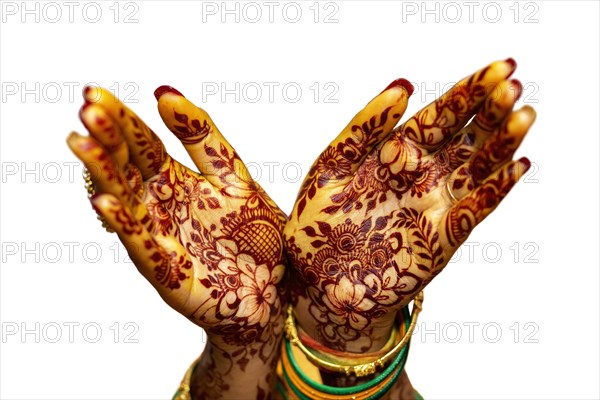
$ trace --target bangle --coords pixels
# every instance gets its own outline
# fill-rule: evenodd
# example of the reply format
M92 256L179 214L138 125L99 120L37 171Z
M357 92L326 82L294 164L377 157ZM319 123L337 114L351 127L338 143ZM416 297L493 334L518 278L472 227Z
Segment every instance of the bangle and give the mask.
M285 334L288 341L300 349L306 356L311 363L320 368L330 372L343 373L349 376L353 374L359 377L370 375L375 373L378 368L382 368L397 355L408 343L415 328L418 316L422 308L423 296L423 292L419 292L414 299L412 313L409 324L403 337L388 353L373 361L366 363L362 363L361 360L348 360L342 365L338 363L334 363L319 357L308 349L299 339L294 317L293 312L293 308L290 304L287 311L288 313L285 323Z
M419 293L415 298L412 317L408 311L408 307L402 308L402 340L391 350L378 360L389 359L398 348L397 353L390 364L377 376L367 382L350 387L335 387L322 384L309 377L302 369L299 361L295 357L304 355L306 360L314 364L314 359L328 355L319 353L315 354L311 353L312 357L302 350L301 346L293 346L292 340L287 337L288 328L293 326L286 320L286 336L282 344L282 353L277 370L279 378L277 389L282 398L289 399L309 400L313 399L334 400L376 400L382 398L397 381L404 368L407 358L410 345L410 337L416 325L416 318L422 307L423 294ZM346 365L348 360L356 366L363 365L356 362L356 357L342 358ZM325 360L320 359L319 364L335 364ZM340 366L345 374L348 366ZM344 353L335 352L337 357ZM296 343L304 344L298 339Z

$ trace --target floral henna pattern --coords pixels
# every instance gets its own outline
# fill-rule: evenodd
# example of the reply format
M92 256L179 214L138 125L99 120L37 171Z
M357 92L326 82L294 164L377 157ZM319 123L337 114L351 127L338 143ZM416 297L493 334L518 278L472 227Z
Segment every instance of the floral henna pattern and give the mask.
M348 185L343 188L341 192L332 194L330 198L333 204L322 209L321 211L328 214L336 214L340 209L343 213L347 213L353 210L360 210L364 208L367 212L371 210L379 203L384 202L388 199L389 192L393 192L397 196L401 196L409 188L404 176L392 177L389 171L389 169L379 163L376 157L369 155L358 172Z
M153 285L167 303L207 332L209 339L198 368L203 374L194 398L217 398L240 397L240 389L249 397L268 398L274 386L275 370L283 328L283 309L286 304L286 292L283 280L285 271L282 237L282 230L287 217L251 178L239 157L204 112L193 105L171 88L157 90L161 116L172 132L182 141L200 172L195 172L171 158L156 135L132 112L103 89L98 103L88 106L83 119L94 139L71 135L69 145L89 168L96 167L90 174L98 192L91 202L118 234L138 269ZM234 381L249 378L249 387L241 388ZM104 118L98 123L97 116Z
M375 115L360 125L353 125L351 128L352 135L342 142L338 143L335 147L330 145L320 156L310 170L307 177L304 182L297 200L297 215L300 217L308 201L312 199L316 193L316 191L331 182L336 182L342 180L347 177L351 169L351 165L357 162L364 157L365 150L377 142L383 132L383 128L390 117L399 118L400 114L389 115L392 107L386 107L379 115Z
M174 160L170 160L167 168L147 182L146 201L155 233L173 235L186 250L191 259L206 268L197 270L193 274L207 296L189 312L189 317L229 345L243 347L259 341L261 346L255 350L241 351L232 356L243 370L250 356L259 356L265 363L277 348L275 342L282 327L271 322L282 314L282 281L284 273L282 237L283 222L279 215L274 215L269 204L258 194L231 197L237 201L243 201L238 210L223 214L224 190L216 192L200 175L188 170ZM155 279L171 289L179 289L181 281L190 278L192 263L183 261L174 254L163 253L153 256L157 263ZM222 160L226 151L218 153L208 150L218 160Z
M340 211L347 213L353 210L371 211L378 205L386 202L390 195L400 201L407 192L412 196L420 198L439 186L441 180L462 164L470 159L472 152L473 134L466 134L454 137L447 147L427 157L423 157L423 152L417 149L412 149L412 162L404 164L403 168L394 172L390 164L397 163L402 156L401 152L411 152L410 150L397 149L391 162L385 163L381 161L390 154L382 154L383 150L371 153L365 160L350 182L340 192L329 195L332 205L325 207L321 211L328 214L334 214ZM400 147L412 146L405 141Z
M344 352L348 343L370 333L366 328L384 315L396 311L424 286L430 275L439 272L445 262L438 234L433 228L433 223L425 216L410 208L404 208L383 216L365 218L359 225L348 218L342 223L332 226L327 222L317 221L315 226L307 226L302 229L311 240L313 252L304 253L295 243L295 237L289 238L289 257L301 282L292 282L295 294L310 298L311 304L310 313L317 322L318 339L326 345Z
M360 142L351 134L329 146L315 162L302 186L294 211L284 230L287 255L292 266L291 297L300 327L325 345L343 351L359 352L375 350L384 343L397 311L441 272L456 249L478 223L496 207L521 174L498 168L509 162L525 132L508 134L499 125L512 107L508 96L495 94L494 101L484 101L494 87L510 87L506 80L514 70L514 61L508 60L492 64L462 81L440 98L395 129L389 126L389 133L380 134L367 153L358 157L346 157L345 149ZM366 120L377 121L385 107L378 110L368 106L358 114ZM486 122L488 130L484 132L475 122L468 123L474 116Z

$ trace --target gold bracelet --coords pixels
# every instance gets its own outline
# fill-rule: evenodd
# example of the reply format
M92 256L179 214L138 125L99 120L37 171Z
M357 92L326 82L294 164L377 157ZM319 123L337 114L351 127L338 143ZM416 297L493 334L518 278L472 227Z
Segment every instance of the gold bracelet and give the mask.
M378 367L382 368L399 353L401 349L407 345L415 328L418 316L422 309L423 298L424 298L423 292L419 292L413 300L413 306L410 325L399 343L394 346L390 351L378 359L368 363L362 363L350 361L344 365L335 364L323 359L319 358L304 345L299 338L293 313L293 307L290 303L287 310L287 317L285 323L285 333L290 343L298 347L306 356L309 361L318 367L331 372L343 373L349 376L353 374L360 377L372 374L376 372Z
M83 171L83 178L85 183L85 187L88 194L88 198L90 198L96 194L93 182L91 178L91 175L88 169L84 168ZM105 218L96 211L97 219L102 223L102 227L109 233L114 233L115 231L110 227Z

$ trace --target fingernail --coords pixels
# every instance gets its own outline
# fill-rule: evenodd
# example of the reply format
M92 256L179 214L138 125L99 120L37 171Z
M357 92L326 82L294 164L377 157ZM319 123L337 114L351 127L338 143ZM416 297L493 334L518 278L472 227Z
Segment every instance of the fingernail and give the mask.
M178 95L182 97L186 97L173 87L167 85L163 85L158 88L154 91L154 95L157 100L159 100L161 96L165 94L166 93L170 93Z
M79 118L80 120L88 131L90 130L90 128L86 122L84 118L84 114L85 110L93 103L86 101L82 106L80 109L79 114Z
M509 64L510 64L513 72L516 69L517 65L516 61L511 57L512 58L508 58L504 61Z
M92 99L92 92L94 89L94 87L89 85L88 85L86 86L85 86L82 93L84 98L85 103L83 104L90 104L92 101L97 99Z
M528 158L524 157L523 157L518 160L518 161L522 166L523 164L524 171L522 172L526 172L530 168L531 164L530 160Z
M515 95L515 101L519 99L522 94L523 87L520 81L516 79L513 79L510 81L514 88L516 92Z
M397 87L403 87L407 92L409 96L411 96L414 90L414 88L412 84L407 80L403 78L399 78L394 81L387 86L382 92L382 93L390 89Z

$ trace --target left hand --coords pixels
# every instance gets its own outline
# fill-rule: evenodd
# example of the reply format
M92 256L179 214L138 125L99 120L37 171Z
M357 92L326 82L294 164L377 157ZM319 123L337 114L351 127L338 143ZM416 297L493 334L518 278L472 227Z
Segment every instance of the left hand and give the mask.
M492 212L530 165L527 159L512 161L513 155L535 118L535 112L529 107L511 112L521 88L519 82L507 80L516 67L513 60L493 63L463 80L434 102L393 130L405 109L412 87L401 79L372 100L347 126L316 160L304 182L292 213L283 231L294 278L290 281L298 324L310 335L332 349L357 352L380 348L387 339L397 311L412 300L445 266L476 225Z

